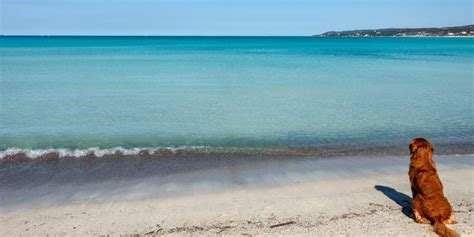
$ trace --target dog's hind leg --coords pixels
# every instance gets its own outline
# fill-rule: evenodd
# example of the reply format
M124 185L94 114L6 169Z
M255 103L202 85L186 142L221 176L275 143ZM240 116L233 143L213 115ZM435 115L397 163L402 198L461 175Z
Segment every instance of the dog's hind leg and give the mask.
M414 218L417 223L426 224L431 224L431 222L420 214L418 211L413 211L414 214Z
M448 219L444 220L443 223L446 224L456 224L457 222L455 217L453 213L452 212Z
M413 215L414 220L418 223L427 224L431 224L431 223L428 219L424 217L419 198L417 196L413 199L412 203L412 207Z

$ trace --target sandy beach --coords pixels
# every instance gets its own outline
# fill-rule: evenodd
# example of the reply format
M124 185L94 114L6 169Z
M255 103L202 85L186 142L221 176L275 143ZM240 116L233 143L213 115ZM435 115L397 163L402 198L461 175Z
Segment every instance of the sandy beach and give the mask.
M415 223L411 205L419 222L433 222L439 235L455 235L443 223L463 236L474 236L474 124L473 101L474 29L472 0L402 1L308 1L226 1L212 0L178 1L166 0L76 1L0 0L0 237L75 236L363 236L437 236L432 225Z
M25 236L56 235L71 236L94 235L167 235L171 236L202 235L263 236L285 235L354 236L436 236L429 225L416 224L410 217L410 191L407 175L408 157L380 157L268 158L230 158L195 159L189 158L161 160L153 159L116 160L115 173L109 171L103 160L73 161L74 165L53 161L50 167L34 172L41 162L35 161L20 163L2 163L0 230L2 236L20 235ZM436 160L441 178L445 186L445 193L452 205L459 223L450 226L464 236L474 236L473 217L474 189L473 184L474 156L437 156ZM40 180L38 184L31 185L20 177L26 165L30 168L31 179ZM59 169L48 177L44 170ZM86 162L88 166L86 176L83 172ZM173 166L179 168L171 172Z

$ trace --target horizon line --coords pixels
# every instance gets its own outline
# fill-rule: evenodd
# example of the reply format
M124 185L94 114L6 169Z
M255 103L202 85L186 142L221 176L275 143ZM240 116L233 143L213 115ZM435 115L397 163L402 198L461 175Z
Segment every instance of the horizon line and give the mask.
M374 30L397 29L417 29L438 28L440 29L445 28L464 27L473 26L474 24L470 23L471 24L450 26L435 27L431 26L427 27L396 27L378 28L374 28L343 30L334 30L328 31L321 33L306 35L216 35L212 34L208 35L161 35L158 34L156 35L138 34L133 34L127 35L123 34L76 34L14 34L0 34L0 37L312 37L329 32L359 31L364 30Z
M474 23L469 23L469 24L435 27L436 26L414 27L388 27L378 28L354 29L334 30L326 31L322 33L311 34L307 35L217 35L213 34L207 35L168 35L164 34L162 35L156 34L158 35L150 34L151 35L143 34L132 34L128 35L124 34L87 34L0 34L0 37L13 37L17 36L32 37L311 37L315 36L329 32L352 31L367 30L373 30L396 29L414 29L437 28L467 27L474 25Z
M103 34L105 35L97 34L76 34L78 35L72 34L1 34L0 37L57 37L311 37L315 35L148 35L142 34L144 35L134 34L127 35L115 34Z

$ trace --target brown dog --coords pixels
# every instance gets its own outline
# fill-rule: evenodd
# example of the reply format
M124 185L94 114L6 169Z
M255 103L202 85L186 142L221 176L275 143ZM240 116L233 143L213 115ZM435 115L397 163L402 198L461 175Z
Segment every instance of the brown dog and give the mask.
M454 216L452 212L452 208L443 192L443 186L437 173L436 166L432 158L432 153L433 151L432 144L424 138L414 138L410 144L411 160L409 172L409 177L413 196L412 209L415 221L420 223L433 225L435 232L442 236L460 236L456 232L446 227L446 224L452 224L456 223Z

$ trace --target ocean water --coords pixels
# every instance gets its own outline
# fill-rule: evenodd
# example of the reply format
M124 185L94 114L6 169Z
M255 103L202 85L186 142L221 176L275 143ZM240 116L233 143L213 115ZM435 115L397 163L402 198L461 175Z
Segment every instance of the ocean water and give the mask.
M415 137L424 137L432 141L438 154L474 154L474 119L473 94L474 38L330 38L308 37L0 37L1 98L0 117L0 158L21 154L34 158L54 151L63 156L122 154L136 155L147 149L147 153L166 154L277 154L281 155L350 154L406 154L409 141Z

